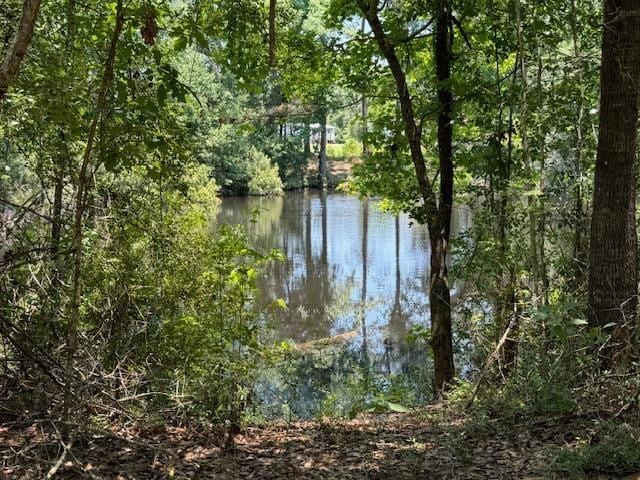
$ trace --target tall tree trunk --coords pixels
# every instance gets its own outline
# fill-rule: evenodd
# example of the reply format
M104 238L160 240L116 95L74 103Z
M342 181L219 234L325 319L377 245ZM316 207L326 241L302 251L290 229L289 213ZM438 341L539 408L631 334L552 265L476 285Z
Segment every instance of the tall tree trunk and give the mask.
M430 301L432 317L431 341L434 354L435 377L436 389L440 390L453 379L455 372L453 355L452 320L447 266L446 264L450 232L453 197L453 180L454 174L452 140L453 132L452 115L453 95L450 88L451 50L451 19L448 0L441 0L438 5L435 29L434 46L440 110L438 117L438 151L440 167L440 195L439 208L440 220L439 225L430 227L431 249L431 280Z
M635 201L635 170L639 91L640 85L640 0L604 0L604 23L602 47L600 121L594 187L593 212L591 225L589 285L589 320L591 326L600 327L610 324L615 325L610 345L603 353L604 364L611 365L623 361L636 320L637 292Z
M48 321L50 332L55 335L56 318L63 313L62 290L63 286L62 277L62 263L63 259L59 258L61 246L63 223L63 199L66 171L71 162L71 157L65 130L66 125L59 125L60 153L54 166L54 195L51 213L51 253L52 261L51 284L52 312ZM73 71L73 42L75 34L75 0L67 0L66 17L66 25L65 54L68 64L69 71Z
M584 232L585 226L583 200L583 160L584 152L583 129L585 105L583 78L583 63L581 59L581 47L578 30L577 19L577 10L575 0L571 0L571 31L574 59L577 71L576 84L579 90L578 108L575 123L575 147L574 154L576 181L575 180L574 232L573 259L575 266L573 283L575 289L583 283L584 277L584 259L586 247L584 240Z
M528 74L527 55L523 31L522 9L520 0L515 0L514 4L518 55L521 84L520 113L520 127L523 163L531 183L531 189L535 188L534 170L529 147L528 123ZM541 295L540 280L540 268L538 254L538 240L537 203L532 195L527 197L527 204L529 223L529 255L530 277L530 287L536 303Z
M9 86L13 79L17 74L32 38L34 28L39 12L41 0L24 0L22 13L18 27L11 44L0 67L0 101L5 97Z
M268 64L270 69L274 69L277 64L276 50L277 44L276 17L277 5L277 0L270 0L269 5L269 13L268 17L269 27L269 39Z
M414 167L420 195L423 201L424 219L429 226L431 249L430 305L431 313L431 344L434 356L435 385L438 392L453 380L455 373L452 342L452 324L448 273L446 264L450 231L453 191L452 124L451 120L453 96L449 86L451 55L451 18L448 1L441 0L437 7L434 45L440 109L438 117L438 150L440 165L440 195L438 201L428 178L422 147L422 136L421 127L416 121L413 110L413 105L405 74L395 51L395 46L386 35L378 14L378 0L357 0L358 6L369 23L379 48L386 60L395 82L406 135Z
M85 148L79 173L74 209L73 236L73 269L71 286L72 290L67 335L67 346L65 368L65 384L63 412L64 419L67 423L71 420L72 414L75 357L78 345L78 328L80 321L81 282L83 246L83 223L86 205L87 190L91 180L90 175L92 154L99 120L106 107L108 93L113 79L117 49L118 44L125 20L123 4L123 0L118 0L116 10L116 21L109 47L97 99L95 112L90 125Z
M269 112L268 123L270 133L274 136L278 136L282 139L282 125L277 125L275 121L281 117L277 109L283 102L283 95L279 83L277 68L277 31L276 26L277 4L277 0L269 0L268 23L268 64L269 70L267 108Z
M321 112L320 125L320 137L319 160L319 171L322 187L324 189L327 185L327 116L324 110Z
M361 102L362 127L362 153L363 157L367 156L369 152L368 141L367 137L368 135L368 101L366 97L367 96L363 96Z
M368 137L368 102L367 98L364 93L361 100L362 131L362 153L363 157L367 156L369 152L367 135ZM361 24L361 32L364 36L365 32L366 22L366 18L363 17Z
M546 164L546 140L542 125L538 125L538 137L537 154L539 158L540 167L539 182L539 189L542 193L539 202L538 227L538 233L539 237L538 248L539 273L542 286L543 304L548 306L549 300L549 279L545 248L546 244L547 214L545 197L544 192L544 183ZM542 98L543 88L542 78L543 76L543 66L542 51L538 45L537 62L537 78L536 82L538 93Z

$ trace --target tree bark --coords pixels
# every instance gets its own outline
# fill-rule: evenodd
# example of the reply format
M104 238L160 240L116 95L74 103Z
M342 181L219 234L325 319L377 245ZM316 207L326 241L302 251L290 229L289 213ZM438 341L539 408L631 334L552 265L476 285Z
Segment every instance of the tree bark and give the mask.
M614 325L611 344L603 352L603 362L608 365L620 363L630 342L632 330L636 323L637 291L635 201L635 168L640 76L640 0L604 0L604 23L602 47L600 119L594 186L593 210L590 241L589 300L589 322L592 327L602 327L610 324Z
M451 18L448 0L441 0L437 5L434 48L440 110L438 117L438 153L440 165L440 190L438 201L428 178L422 147L422 131L414 116L413 105L404 70L396 54L395 46L386 35L378 14L378 0L357 0L358 5L369 24L379 47L387 62L395 82L406 135L414 167L420 195L423 201L424 219L429 227L431 247L430 300L431 320L431 345L434 357L435 383L436 391L441 392L455 377L452 341L452 324L448 272L446 264L450 231L453 191L452 109L453 97L449 84L451 60Z
M431 341L434 354L435 379L436 389L440 390L454 378L455 372L453 353L452 319L447 267L446 263L450 233L453 198L453 188L454 172L452 142L453 134L452 111L453 95L449 85L451 64L451 21L448 0L441 0L438 4L435 28L434 46L440 110L438 117L438 152L440 168L440 179L439 222L430 228L432 254L431 263L431 283L430 300L432 319L432 331Z
M269 7L269 13L268 17L269 27L269 47L268 56L269 54L268 63L270 69L274 69L277 64L276 50L277 44L276 19L277 4L277 0L270 0Z
M32 38L34 27L38 16L41 0L24 0L22 13L18 27L12 42L0 67L0 101L5 97L9 86L19 70L21 64Z

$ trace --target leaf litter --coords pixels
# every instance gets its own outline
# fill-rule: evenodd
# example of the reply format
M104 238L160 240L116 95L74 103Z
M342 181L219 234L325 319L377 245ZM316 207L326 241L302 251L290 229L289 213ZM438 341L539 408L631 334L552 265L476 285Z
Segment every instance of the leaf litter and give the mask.
M422 479L511 479L540 480L554 477L548 470L550 459L559 448L572 446L587 423L576 419L551 420L533 425L503 425L498 421L488 421L479 428L469 428L469 418L444 415L433 409L404 414L362 415L352 420L280 423L246 428L236 439L234 448L228 452L219 448L220 434L214 430L201 427L167 427L152 429L112 427L108 430L84 429L75 433L73 445L52 477L68 480L85 479L147 480L156 479L274 480L327 479L407 480ZM45 478L65 450L53 423L42 422L34 425L12 424L0 426L0 478L9 480Z

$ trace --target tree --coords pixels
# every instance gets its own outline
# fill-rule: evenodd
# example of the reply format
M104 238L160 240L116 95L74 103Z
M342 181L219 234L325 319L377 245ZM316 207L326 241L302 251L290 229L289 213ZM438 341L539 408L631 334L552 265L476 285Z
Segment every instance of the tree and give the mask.
M636 321L637 295L637 242L635 204L635 172L639 90L640 86L640 0L605 0L601 74L601 102L590 242L589 299L589 322L592 327L614 326L611 341L617 343L604 351L605 363L616 363L621 360Z
M452 25L450 8L447 0L439 1L435 12L434 41L434 50L439 107L437 132L440 175L440 189L438 198L427 175L426 163L422 149L422 126L416 118L412 99L404 70L396 53L396 46L386 33L379 16L379 0L358 0L358 5L371 28L378 46L386 60L395 82L406 136L424 209L424 218L429 228L431 248L431 275L429 296L431 315L431 345L433 350L436 390L442 390L455 376L452 341L452 320L450 298L450 287L448 281L447 256L450 234L453 197L453 177L454 173L452 143L453 128L452 115L453 96L449 85L451 64L451 45Z

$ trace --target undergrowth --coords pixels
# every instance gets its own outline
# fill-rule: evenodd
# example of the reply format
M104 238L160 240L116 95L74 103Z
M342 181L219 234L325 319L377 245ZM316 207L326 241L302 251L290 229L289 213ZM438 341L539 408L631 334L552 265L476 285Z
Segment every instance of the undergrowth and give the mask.
M597 425L587 438L581 439L577 445L562 449L557 455L552 464L552 470L570 478L585 478L587 474L600 474L620 476L640 472L640 428L624 423L618 423L611 421L605 421Z

